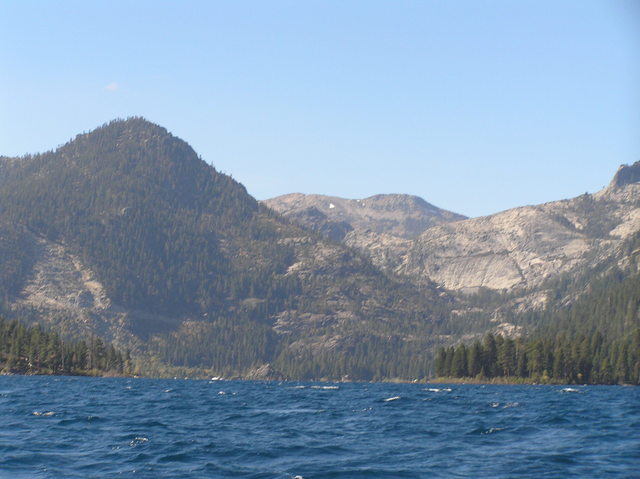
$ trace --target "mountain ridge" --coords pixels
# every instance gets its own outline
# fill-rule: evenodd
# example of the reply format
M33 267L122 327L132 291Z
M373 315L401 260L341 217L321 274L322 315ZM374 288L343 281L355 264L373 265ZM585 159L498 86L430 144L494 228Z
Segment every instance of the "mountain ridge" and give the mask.
M386 233L406 239L412 239L427 228L440 223L465 219L466 217L437 207L429 203L422 198L414 195L400 194L379 194L361 199L351 199L315 194L292 193L265 200L264 204L287 216L298 215L305 210L313 208L327 217L326 221L340 221L348 223L352 230L366 231L370 230L379 233Z
M440 319L448 295L431 285L419 288L398 279L390 278L348 247L320 239L316 234L287 221L251 197L241 185L203 161L187 143L142 118L112 121L52 151L6 162L0 189L0 252L16 258L26 256L24 268L16 259L14 271L0 287L5 313L33 322L42 320L68 334L96 334L170 364L194 367L209 366L227 374L246 374L269 363L273 374L332 375L352 374L355 368L369 378L383 373L370 367L372 353L349 354L356 344L375 344L383 365L394 355L400 359L402 374L426 374L427 344L434 340L429 332ZM20 234L35 247L29 255L18 247ZM419 365L408 352L421 350ZM393 337L393 351L383 344ZM416 339L409 331L423 331ZM337 362L327 354L344 358Z
M396 206L393 223L377 222L364 212L359 218L346 209L345 204L357 209L363 209L360 205L385 196L378 195L362 200L347 200L331 196L292 194L265 200L265 204L298 223L363 252L378 266L392 273L410 277L413 281L432 280L448 289L472 292L482 288L501 290L534 288L554 277L584 266L588 261L605 262L615 248L627 237L640 229L640 212L638 198L640 194L640 161L632 165L621 165L608 186L599 192L541 204L517 207L482 217L468 218L446 212L436 221L424 221L418 231L411 233L401 230L403 210ZM410 196L390 195L393 199L401 198L406 203ZM420 199L427 208L436 208Z
M539 285L552 277L592 264L604 261L631 235L640 230L640 184L631 182L612 189L606 188L592 195L585 194L575 198L545 203L540 205L519 207L495 214L431 228L420 235L415 241L400 271L415 278L425 276L450 289L464 289L486 287L497 289L525 288Z
M436 225L461 220L467 218L462 215L438 208L418 196L399 194L381 194L362 199L348 199L332 196L293 193L266 200L262 203L296 223L313 230L334 241L342 243L363 253L377 266L388 272L393 272L408 253L412 240L425 230Z
M499 331L514 337L531 332L542 317L549 325L554 316L597 288L597 298L606 298L606 288L622 274L637 275L636 237L640 234L640 186L635 179L637 163L620 169L609 187L593 195L517 208L485 217L466 219L409 195L377 195L361 200L292 195L299 205L284 216L249 195L245 187L201 159L186 142L142 118L112 121L49 152L0 161L0 303L3 314L30 322L41 322L71 337L101 336L120 347L131 348L155 374L170 366L204 368L225 376L260 378L337 379L426 378L430 373L434 347L475 338L487 331ZM617 314L617 334L626 334L627 316ZM634 281L618 286L621 305ZM590 278L605 281L597 286ZM598 328L597 317L589 323Z

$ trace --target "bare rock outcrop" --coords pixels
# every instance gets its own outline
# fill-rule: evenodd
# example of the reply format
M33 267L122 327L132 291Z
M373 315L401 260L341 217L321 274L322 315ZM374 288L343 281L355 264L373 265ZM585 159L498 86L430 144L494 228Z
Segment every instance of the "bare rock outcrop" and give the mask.
M396 194L381 194L362 199L350 199L321 195L306 195L299 192L265 200L264 204L287 217L293 217L306 226L318 229L319 218L327 222L348 224L352 230L359 232L370 231L376 233L383 233L406 239L413 239L429 227L466 218L464 216L435 207L417 196Z
M485 217L467 219L454 213L439 209L419 198L407 195L379 195L360 200L349 200L332 196L292 194L266 200L265 204L296 222L366 254L376 266L412 278L418 282L432 280L448 289L473 292L481 288L509 291L515 288L534 288L553 278L597 265L612 259L624 263L625 259L620 251L625 240L640 230L640 161L632 165L621 165L608 187L594 194L585 194L572 199L516 208Z
M36 321L48 321L66 336L74 338L86 338L94 335L102 337L119 346L135 349L139 341L132 333L132 312L113 303L92 270L88 267L62 243L53 242L42 237L34 237L34 262L33 269L22 290L11 304L11 308L22 317L33 316Z
M427 229L434 226L464 219L464 216L435 207L417 196L396 194L382 194L363 199L347 199L330 196L293 193L264 201L264 204L293 221L313 230L334 241L341 242L366 254L376 266L389 270L393 270L403 263L414 238Z
M626 239L640 230L640 183L621 183L616 181L615 185L593 195L585 194L573 199L517 208L489 216L471 219L428 229L416 239L398 271L417 279L428 278L450 289L468 291L474 291L482 287L497 290L537 287L548 279L583 268L588 268L620 255L620 247Z
M631 184L640 182L640 160L631 165L621 165L618 170L614 176L607 189L612 190Z

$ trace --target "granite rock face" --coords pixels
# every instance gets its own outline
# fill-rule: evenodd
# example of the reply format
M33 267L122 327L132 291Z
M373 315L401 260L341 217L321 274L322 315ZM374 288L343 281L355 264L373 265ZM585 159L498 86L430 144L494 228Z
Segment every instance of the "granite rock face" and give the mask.
M632 165L621 165L612 180L608 188L610 190L622 187L626 185L640 182L640 160Z
M417 196L396 194L382 194L363 199L349 199L320 195L306 195L299 193L292 193L267 200L263 203L287 217L291 217L313 229L319 229L320 219L326 222L348 224L352 230L360 232L370 231L376 233L383 233L406 239L413 239L429 227L466 218L464 216L435 207Z
M449 289L472 292L482 287L497 290L536 287L562 274L581 271L611 260L625 262L620 249L625 240L640 230L640 184L626 180L633 177L624 173L626 181L614 180L609 187L593 195L585 194L573 199L517 208L492 215L430 228L416 238L398 271L418 280L428 278Z
M79 337L101 336L122 347L127 346L136 350L139 342L130 332L131 314L125 309L114 303L107 294L103 285L97 278L94 271L87 267L78 256L70 252L64 244L51 241L41 236L32 236L34 256L33 269L16 298L10 306L18 317L27 318L32 317L39 322L48 322L64 334Z
M343 243L368 255L376 266L389 270L396 270L405 260L413 239L429 228L439 225L464 219L464 216L438 208L416 196L396 194L382 194L363 199L349 199L320 195L305 195L298 192L266 200L264 204L293 221L313 230L334 241Z
M516 289L536 288L544 283L565 274L584 270L609 261L624 263L624 255L620 252L623 242L640 230L640 161L632 165L621 165L608 187L594 194L585 194L572 199L516 208L488 216L469 219L435 207L420 198L406 195L377 195L361 200L350 200L328 196L295 194L282 196L265 201L266 205L294 221L367 254L376 266L419 282L431 280L448 289L474 293L481 288L505 291Z

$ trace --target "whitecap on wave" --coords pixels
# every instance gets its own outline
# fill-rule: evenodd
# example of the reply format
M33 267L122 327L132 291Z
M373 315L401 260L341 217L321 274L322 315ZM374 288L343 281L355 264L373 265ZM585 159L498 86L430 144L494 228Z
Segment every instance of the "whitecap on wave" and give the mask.
M143 444L149 441L150 440L146 437L140 436L141 437L136 437L128 443L130 447L135 447L139 445Z
M499 402L493 402L489 404L491 408L498 408L502 406L503 409L518 407L520 406L520 402L508 402L503 404Z
M31 414L34 416L38 416L47 417L54 416L56 413L53 411L35 411Z
M426 388L425 391L434 392L450 392L453 390L450 388Z
M395 397L391 397L384 399L384 402L388 402L395 401L401 399L401 396L393 396Z
M569 387L564 387L566 388L562 388L561 391L567 393L578 393L582 392L578 389Z
M312 389L332 390L338 390L339 388L339 386L311 386Z
M497 428L491 428L487 430L482 432L481 434L484 435L492 434L503 430L506 428L495 427Z

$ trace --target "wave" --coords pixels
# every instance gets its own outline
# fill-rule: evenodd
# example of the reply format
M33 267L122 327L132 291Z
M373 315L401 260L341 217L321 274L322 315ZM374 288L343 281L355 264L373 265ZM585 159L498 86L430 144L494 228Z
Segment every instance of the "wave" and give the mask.
M0 399L0 414L3 424L0 440L0 478L36 477L40 479L130 477L145 479L190 479L215 478L292 479L297 475L310 479L349 478L485 477L523 479L535 477L604 477L621 478L637 476L637 430L640 423L639 388L571 386L582 394L562 391L566 386L455 385L452 394L445 385L358 383L275 383L244 381L219 383L213 387L206 381L135 380L135 393L124 389L128 380L92 378L50 380L45 377L0 377L0 391L11 391L11 399ZM217 396L222 386L227 395Z
M502 431L506 429L505 427L492 427L480 433L483 435L487 435L496 433Z
M142 436L137 436L129 442L129 447L134 447L142 445L148 442L149 442L149 438Z
M56 414L56 412L52 411L36 411L32 412L33 417L34 416L43 417L48 417L55 416Z
M566 393L582 393L582 391L576 388L568 387L566 387L561 389L561 392Z

